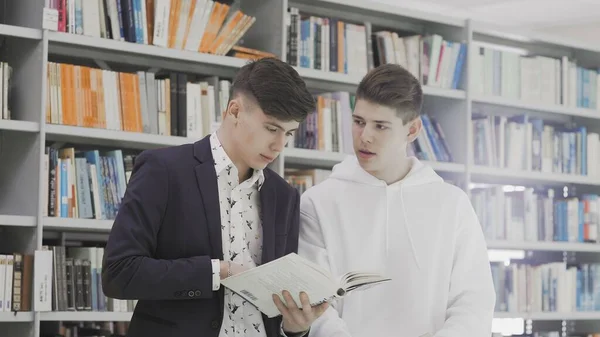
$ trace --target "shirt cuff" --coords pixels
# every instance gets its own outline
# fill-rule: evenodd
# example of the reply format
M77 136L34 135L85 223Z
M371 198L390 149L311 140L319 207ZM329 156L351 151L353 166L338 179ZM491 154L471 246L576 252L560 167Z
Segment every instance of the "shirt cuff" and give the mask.
M217 292L220 288L220 279L221 281L220 272L220 260L216 259L212 259L211 261L212 267L212 290Z
M286 334L283 328L283 321L280 325L280 335L283 337L303 337L307 335L309 333L310 329L303 332L296 333L292 333Z

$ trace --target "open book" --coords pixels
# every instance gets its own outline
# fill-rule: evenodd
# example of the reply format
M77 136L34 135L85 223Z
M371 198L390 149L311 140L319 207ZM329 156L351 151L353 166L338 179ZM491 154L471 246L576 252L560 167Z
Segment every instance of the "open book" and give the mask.
M255 306L263 313L270 318L280 315L271 295L278 294L285 303L281 294L285 290L289 291L295 302L301 307L299 296L300 292L306 292L313 306L329 301L335 298L340 298L355 290L363 290L367 288L386 281L390 279L375 273L349 272L337 278L331 275L327 270L312 262L301 257L293 252L281 258L222 280L221 284L242 297Z

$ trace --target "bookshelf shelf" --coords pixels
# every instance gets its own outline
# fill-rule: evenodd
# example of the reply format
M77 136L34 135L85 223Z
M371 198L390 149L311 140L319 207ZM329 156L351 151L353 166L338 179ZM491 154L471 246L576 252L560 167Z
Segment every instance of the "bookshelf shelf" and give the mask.
M0 24L0 36L4 36L21 38L25 39L40 40L42 37L42 31L38 29L29 28L16 26L12 25Z
M474 165L471 171L475 180L487 180L490 178L500 178L506 182L532 184L530 183L554 186L568 184L573 184L591 186L600 186L600 177L585 176L570 174L548 173L533 171L526 171L482 166Z
M487 244L488 249L511 250L543 251L564 252L583 252L600 253L600 244L589 243L569 242L516 242L499 240L497 241L488 241Z
M287 164L300 165L326 167L330 168L344 160L348 155L344 153L320 151L308 149L296 148L286 148L284 151L285 161ZM460 173L465 171L465 166L462 164L442 162L425 162L429 165L431 165L434 170L439 171L455 173Z
M33 312L0 312L0 323L9 323L14 322L12 323L27 322L33 322L34 318Z
M568 106L547 104L531 102L526 102L517 100L513 100L502 97L490 96L483 97L474 97L473 102L477 103L497 105L499 106L515 108L532 111L535 111L582 118L600 121L600 111L592 109L573 107Z
M36 227L37 223L36 222L36 218L32 216L5 215L0 215L0 226L4 226L27 227Z
M68 218L48 217L43 218L43 225L45 230L75 231L93 232L108 233L112 227L114 220L102 220L86 219Z
M172 136L166 136L142 133L134 132L120 131L83 127L62 125L48 124L46 127L47 140L57 141L74 142L86 144L113 146L120 146L128 148L146 149L169 146L174 146L194 142L196 139Z
M67 311L63 312L40 312L40 321L87 321L110 322L126 322L131 320L132 314L131 312L104 312L82 311Z
M226 56L220 56L209 54L161 47L102 38L59 32L48 31L49 55L71 56L75 55L79 58L85 58L138 66L142 65L146 68L168 69L174 71L197 72L208 72L215 75L224 76L230 76L247 61L243 59Z
M330 152L299 148L286 148L283 152L284 156L284 160L286 164L319 166L322 167L331 167L345 159L347 154L336 152Z
M4 120L0 119L0 130L5 130L25 132L39 132L40 128L39 123L26 121L12 120Z
M548 321L556 321L587 320L600 320L600 312L541 312L537 313L519 312L496 312L494 315L495 318L519 318L527 320Z
M460 100L464 100L466 98L466 94L463 90L451 89L440 88L428 86L423 86L423 92L425 95L448 98Z

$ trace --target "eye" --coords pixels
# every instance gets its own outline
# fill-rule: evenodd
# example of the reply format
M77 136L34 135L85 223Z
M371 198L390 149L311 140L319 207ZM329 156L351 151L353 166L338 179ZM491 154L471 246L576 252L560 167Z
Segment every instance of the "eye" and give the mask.
M273 133L277 132L277 129L272 127L267 126L266 129L271 132Z
M285 135L288 137L292 137L294 135L293 132L289 132Z
M383 130L387 129L389 127L383 126L385 125L378 124L377 127L378 129Z
M363 121L356 119L355 118L354 123L358 125L362 125L364 124Z

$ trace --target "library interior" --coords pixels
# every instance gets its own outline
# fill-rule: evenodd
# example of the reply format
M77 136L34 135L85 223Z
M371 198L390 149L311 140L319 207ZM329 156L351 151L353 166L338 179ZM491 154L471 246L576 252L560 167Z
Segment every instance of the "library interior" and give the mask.
M0 337L85 336L126 336L138 300L109 298L101 289L104 249L137 159L143 151L194 143L216 131L229 104L231 83L238 70L250 61L272 56L293 66L314 98L316 109L304 120L270 167L300 194L327 179L335 166L354 153L351 127L358 83L371 70L383 64L399 64L420 81L423 90L422 131L406 150L468 196L485 239L496 298L491 330L487 336L600 337L600 283L600 0L55 0L0 0Z

